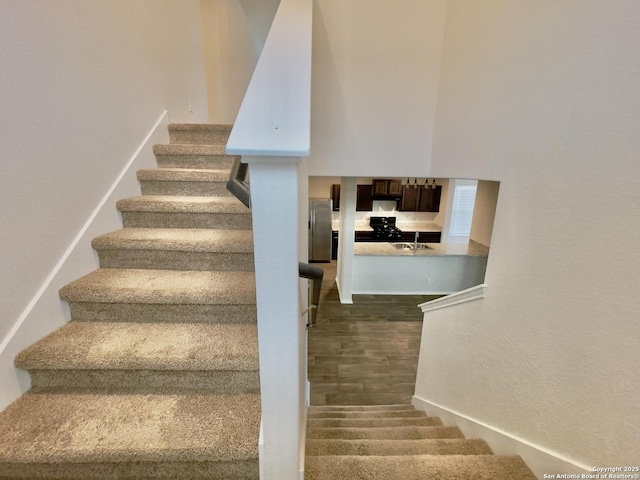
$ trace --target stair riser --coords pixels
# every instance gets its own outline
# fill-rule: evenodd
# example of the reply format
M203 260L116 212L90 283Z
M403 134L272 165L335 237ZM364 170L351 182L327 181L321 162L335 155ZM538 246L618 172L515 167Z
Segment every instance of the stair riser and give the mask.
M205 271L209 270L222 271L254 271L254 257L249 253L222 253L200 252L182 252L159 250L148 250L110 249L108 250L97 250L101 268L126 268L172 270L196 270Z
M72 480L112 480L116 479L125 480L156 479L187 480L220 480L232 478L242 480L257 480L259 476L258 460L253 461L217 462L186 461L180 462L148 462L134 461L128 462L64 463L38 464L14 464L0 463L0 480L39 479L53 480L57 479Z
M188 196L231 196L231 194L226 188L226 182L213 182L167 181L140 181L142 195L165 195Z
M187 130L179 131L174 130L170 132L170 143L173 144L209 145L226 145L229 137L229 132L225 131Z
M189 304L139 304L83 302L70 302L71 320L78 321L133 322L206 323L256 323L256 305L211 305Z
M370 428L333 428L307 429L307 439L384 439L388 440L451 439L463 439L464 437L458 427L447 427L438 426L434 427L424 427Z
M239 230L250 230L252 226L251 214L201 213L185 213L181 212L177 213L163 212L139 212L131 211L122 213L123 226L127 227L140 228L181 228Z
M439 440L393 440L389 441L381 440L307 440L305 451L306 456L343 455L374 455L378 456L401 455L491 455L492 451L484 440L437 439Z
M409 367L400 365L338 365L313 365L309 367L309 377L313 378L319 375L339 375L344 378L347 378L351 375L355 376L374 375L382 375L415 376L417 371L416 367L412 366Z
M412 400L412 394L393 393L377 394L372 395L368 394L350 393L324 394L312 394L310 400L312 405L321 405L325 404L334 405L379 405L404 403L409 404Z
M255 371L179 371L125 370L29 370L32 381L32 393L83 393L100 392L137 394L150 393L178 393L189 392L193 393L242 394L254 394L260 392L259 373Z
M447 456L418 455L414 456L308 456L305 463L305 480L330 480L351 478L421 480L426 479L462 479L485 480L535 480L535 477L526 466L520 457L504 457L488 455L461 455Z
M159 168L177 168L200 169L226 170L231 169L233 162L236 157L224 155L156 155L157 164Z
M392 418L362 419L308 419L307 424L308 428L374 428L385 427L408 426L441 426L442 424L440 419L436 417L424 417L422 418Z

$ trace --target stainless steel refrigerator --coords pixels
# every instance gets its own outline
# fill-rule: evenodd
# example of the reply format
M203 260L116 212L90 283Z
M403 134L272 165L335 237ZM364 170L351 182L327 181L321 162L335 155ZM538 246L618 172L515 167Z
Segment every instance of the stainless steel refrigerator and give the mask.
M332 233L332 200L328 199L309 199L309 261L320 262L331 262Z

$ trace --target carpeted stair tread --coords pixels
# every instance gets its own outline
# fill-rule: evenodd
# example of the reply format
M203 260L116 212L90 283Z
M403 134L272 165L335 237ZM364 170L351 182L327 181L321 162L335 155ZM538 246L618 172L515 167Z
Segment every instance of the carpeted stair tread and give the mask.
M103 369L196 370L259 370L256 326L237 324L198 324L75 322L70 322L20 353L16 359L16 366L25 369Z
M66 302L93 303L113 303L117 304L130 303L155 304L206 304L243 305L255 303L255 278L253 272L174 271L168 270L123 269L98 269L60 289L60 298Z
M306 456L330 455L375 455L379 456L398 455L489 455L493 453L484 440L450 439L393 440L359 439L350 440L338 439L329 440L317 439L311 439L306 442L305 452Z
M92 242L92 246L97 250L119 249L138 250L163 250L191 252L240 253L253 253L253 241L252 232L248 230L235 230L148 228L124 228L95 238Z
M124 212L187 213L213 214L222 213L244 215L250 215L250 211L234 197L218 197L151 195L146 195L119 200L116 205L119 211Z
M417 410L398 410L394 411L386 410L381 411L353 411L331 412L308 412L308 419L315 419L366 418L372 419L379 418L424 418L428 415L423 411Z
M223 182L226 184L229 178L229 170L199 169L186 169L164 168L158 168L154 169L144 169L137 172L137 179L142 182L146 181L165 182Z
M407 456L310 456L305 459L305 480L365 479L370 480L477 480L535 480L536 478L524 463L520 457L514 456L472 455L411 455Z
M125 199L117 202L117 206L122 214L123 225L127 227L148 228L195 228L233 230L250 230L252 226L251 211L234 197L225 194L224 196L176 195L147 195Z
M153 146L153 151L156 156L226 156L226 147L223 145L209 145L187 144L158 144Z
M51 462L60 463L66 462L75 463L100 462L131 462L238 461L257 460L260 417L260 395L201 395L193 394L159 395L109 395L25 394L0 414L0 472L4 472L6 462L21 463L23 470L28 470L30 464Z
M170 142L173 144L187 143L210 144L215 144L226 145L232 126L219 124L170 124L169 127Z
M366 405L344 406L337 405L315 406L310 406L308 411L313 413L320 412L347 412L386 411L409 410L415 410L414 405L404 404L399 404L397 405Z
M355 418L319 419L311 418L307 420L307 424L308 428L368 428L385 427L408 426L441 426L443 422L437 417L414 417L404 418Z
M424 439L465 438L458 427L432 426L423 427L419 426L408 426L406 427L396 427L350 428L342 427L324 428L307 428L307 439L382 439L395 440Z

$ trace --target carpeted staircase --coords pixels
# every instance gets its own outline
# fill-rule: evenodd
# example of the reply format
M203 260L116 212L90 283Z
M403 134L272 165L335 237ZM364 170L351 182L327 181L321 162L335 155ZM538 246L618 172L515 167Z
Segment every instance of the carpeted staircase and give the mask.
M466 440L457 427L444 427L438 417L427 417L424 412L415 410L411 405L377 405L373 406L311 406L308 414L305 469L305 480L462 480L536 480L534 476L519 456L495 456L484 440Z
M224 189L233 157L226 156L224 146L230 130L228 126L170 124L171 144L154 147L159 169L138 171L143 195L117 202L125 228L93 240L101 268L60 289L61 299L69 304L72 321L19 354L15 365L30 372L33 388L0 414L0 479L257 479L258 475L258 438L260 418L259 373L250 211Z

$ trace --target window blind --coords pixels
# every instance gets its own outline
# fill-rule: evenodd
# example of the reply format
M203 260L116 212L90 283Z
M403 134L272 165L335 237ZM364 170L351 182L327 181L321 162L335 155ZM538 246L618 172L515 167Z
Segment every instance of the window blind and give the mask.
M470 234L475 202L477 186L477 181L475 185L455 185L449 235L456 237L468 237Z

